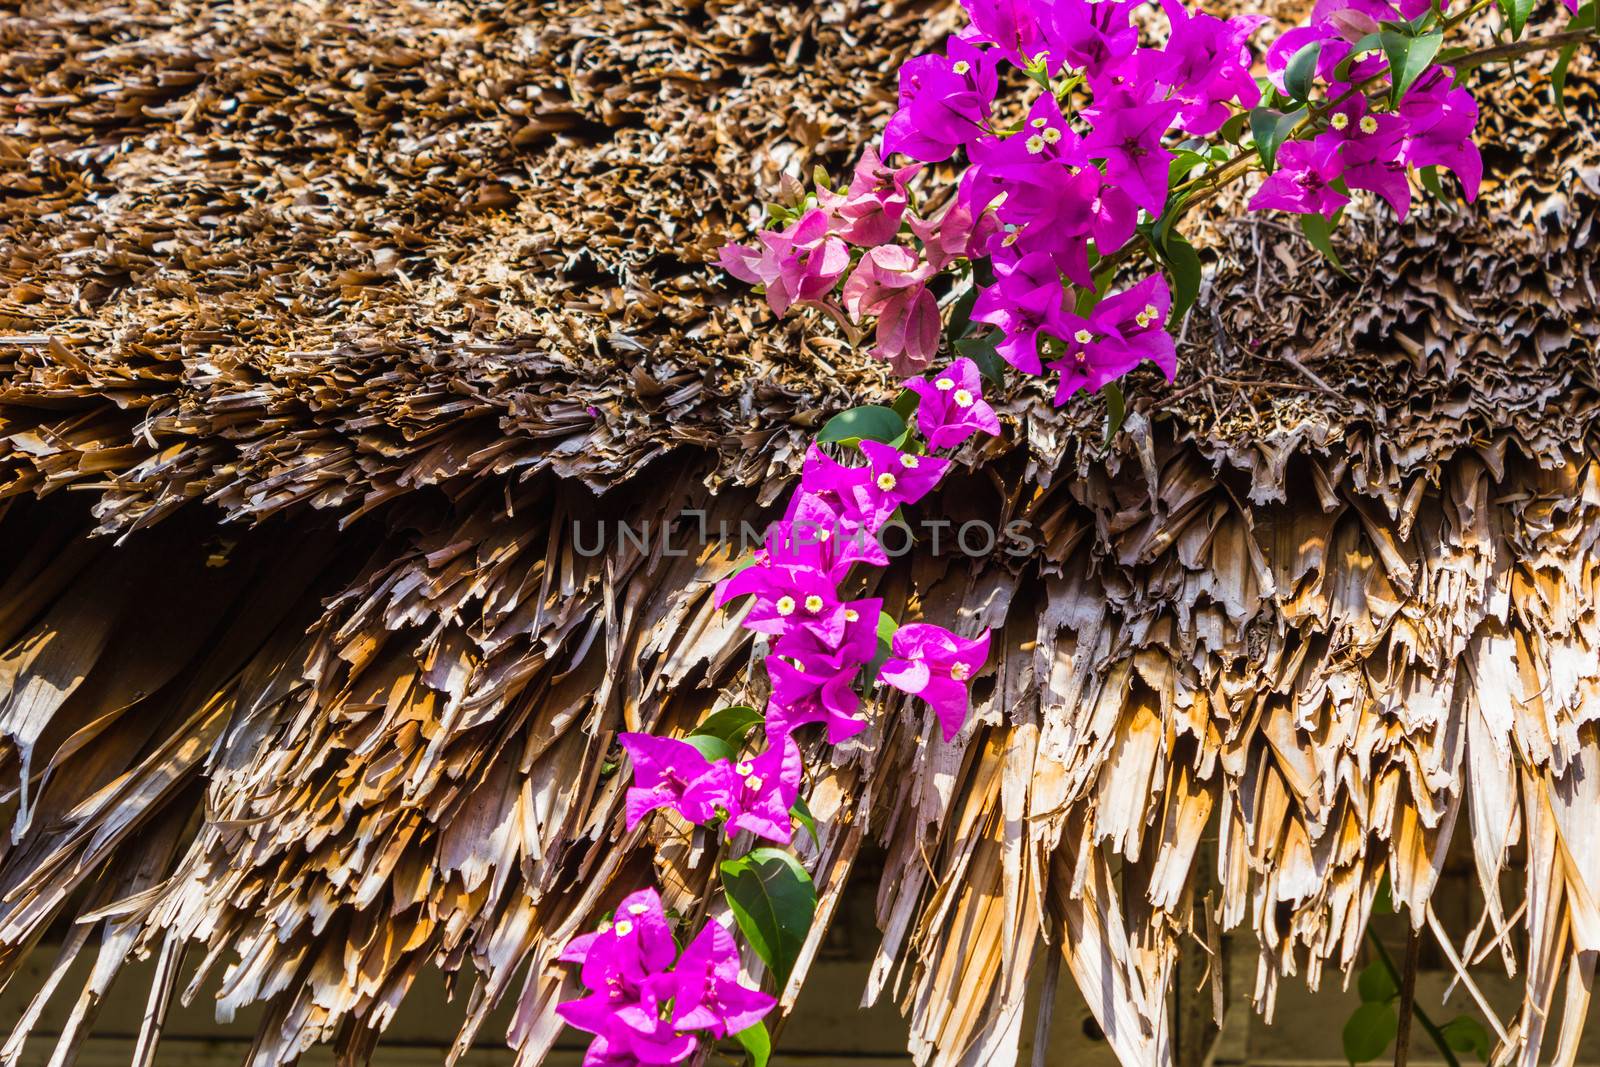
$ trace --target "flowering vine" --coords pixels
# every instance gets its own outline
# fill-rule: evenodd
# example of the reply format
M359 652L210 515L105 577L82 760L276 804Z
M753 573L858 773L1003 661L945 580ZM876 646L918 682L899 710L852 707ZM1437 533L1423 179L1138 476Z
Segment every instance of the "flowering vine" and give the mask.
M1263 172L1248 208L1297 214L1308 241L1337 264L1330 237L1354 195L1370 191L1404 219L1418 190L1443 197L1440 173L1448 171L1468 201L1476 198L1483 168L1473 137L1478 106L1458 76L1473 65L1546 47L1563 49L1552 78L1557 105L1572 49L1595 32L1594 0L1577 8L1566 31L1523 41L1529 0L1479 0L1452 14L1448 0L1319 0L1308 23L1277 36L1258 58L1250 45L1265 16L1219 17L1161 0L1162 27L1136 16L1147 0L963 0L970 22L935 54L912 57L899 70L899 107L841 189L819 176L809 193L793 182L752 244L728 244L719 263L731 276L761 287L774 314L815 307L833 318L905 381L894 407L856 407L830 421L806 455L798 485L760 548L717 588L717 604L743 606L742 625L767 640L768 705L720 709L685 738L621 734L633 775L625 803L629 829L664 809L729 841L767 841L717 865L729 913L781 990L815 909L815 887L788 847L797 821L809 824L799 732L815 727L830 745L864 731L863 699L878 681L925 702L949 741L969 717L971 682L987 662L989 634L966 638L929 621L899 625L875 598L849 598L856 568L887 566L881 535L898 514L927 497L953 464L946 453L1002 427L982 388L1010 369L1051 380L1058 406L1084 391L1105 393L1113 433L1124 404L1118 381L1147 360L1172 380L1178 367L1174 333L1199 291L1200 262L1178 224L1228 183ZM735 1036L761 1067L771 1045L762 1021L777 1001L746 980L732 931L717 917L680 932L651 888L627 897L600 931L574 939L563 952L589 992L558 1009L571 1025L595 1034L586 1065L665 1064L687 1060L708 1041ZM1448 31L1494 4L1509 42L1477 53L1443 47ZM946 346L961 355L936 373L929 369Z

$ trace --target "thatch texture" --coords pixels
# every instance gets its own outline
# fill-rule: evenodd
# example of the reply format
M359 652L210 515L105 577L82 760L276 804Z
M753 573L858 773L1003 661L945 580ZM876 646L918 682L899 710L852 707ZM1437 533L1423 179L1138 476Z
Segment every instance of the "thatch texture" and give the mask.
M0 370L0 540L13 564L0 587L0 772L11 833L0 860L0 965L9 971L66 915L63 965L93 945L99 962L80 999L61 1049L71 1050L130 952L158 954L143 1063L173 996L268 1004L251 1062L278 1065L321 1041L362 1062L423 968L453 973L470 1006L460 1044L503 1037L535 1063L556 1035L554 952L631 888L656 879L680 905L706 880L707 854L664 821L625 838L614 732L686 730L720 698L753 693L747 636L709 602L730 555L580 548L598 520L757 519L788 479L809 428L888 379L819 322L773 323L758 300L701 265L787 165L844 164L886 111L896 59L950 22L947 8L794 3L346 4L28 5L0 25L5 100ZM1600 941L1600 469L1596 468L1600 315L1600 114L1582 61L1564 125L1546 106L1539 76L1485 93L1489 173L1479 205L1407 224L1357 215L1341 278L1274 220L1221 221L1207 232L1208 284L1188 325L1177 385L1143 379L1125 434L1105 453L1093 402L1058 413L1021 388L1007 402L1008 437L976 453L924 515L1025 521L1036 545L1021 555L918 552L878 580L892 613L999 629L977 722L946 746L920 710L891 700L862 739L820 759L812 806L826 827L812 860L827 917L864 845L887 849L877 907L885 937L868 995L899 998L921 1063L1006 1063L1033 959L1060 949L1124 1063L1160 1064L1171 1051L1165 997L1181 940L1212 940L1206 915L1256 931L1264 1010L1280 980L1349 964L1383 872L1418 923L1451 840L1477 857L1488 920L1453 949L1471 955L1512 924L1502 956L1527 976L1524 1016L1505 1022L1508 1055L1551 1058L1573 1035L1544 1033L1549 1005L1583 1006ZM517 1002L509 1035L476 1034L491 1004Z

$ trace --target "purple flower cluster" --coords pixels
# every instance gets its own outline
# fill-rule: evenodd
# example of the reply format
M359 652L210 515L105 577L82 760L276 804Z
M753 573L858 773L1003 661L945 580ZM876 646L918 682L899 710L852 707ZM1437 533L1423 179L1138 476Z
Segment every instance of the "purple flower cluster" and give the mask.
M1361 86L1387 67L1382 52L1352 56L1357 43L1379 28L1379 19L1413 18L1430 9L1427 0L1402 0L1396 9L1381 0L1320 0L1310 25L1288 31L1268 50L1267 61L1270 74L1281 87L1285 67L1299 50L1317 45L1317 71L1326 83L1326 125L1308 139L1287 142L1277 156L1278 169L1266 179L1249 204L1252 209L1321 215L1330 220L1349 200L1348 190L1368 190L1383 198L1402 219L1408 214L1412 194L1407 169L1440 165L1457 176L1469 201L1475 199L1482 175L1481 157L1472 137L1477 118L1477 105L1468 90L1454 86L1450 67L1433 66L1408 89L1397 113L1379 113Z
M740 962L733 936L719 921L708 921L680 955L660 898L653 889L643 889L623 899L609 924L599 931L572 939L559 957L564 961L581 964L580 979L590 994L558 1005L557 1012L571 1026L595 1034L583 1061L585 1067L627 1067L679 1063L694 1054L704 1033L717 1040L756 1024L775 1005L774 998L740 982Z
M944 475L951 461L865 439L857 445L864 464L844 465L814 446L804 462L800 485L751 566L723 582L717 593L719 605L746 595L751 599L742 625L773 639L765 664L772 687L765 720L768 737L788 745L791 732L805 724L823 724L829 744L839 744L865 729L858 683L879 650L881 602L876 598L846 599L838 591L854 563L887 564L878 535L899 509L925 498ZM982 665L989 639L965 640L933 624L902 627L892 638L892 658L884 665L883 680L930 702L949 740L960 729L968 711L968 681ZM912 379L908 385L918 394L918 429L931 448L956 448L976 432L999 433L998 418L982 396L979 370L971 359L959 359L934 379Z

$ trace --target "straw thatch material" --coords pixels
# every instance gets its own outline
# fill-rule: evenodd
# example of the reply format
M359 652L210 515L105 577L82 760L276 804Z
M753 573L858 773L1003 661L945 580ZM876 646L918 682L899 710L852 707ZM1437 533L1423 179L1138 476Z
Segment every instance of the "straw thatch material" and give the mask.
M517 1003L508 1041L534 1064L557 1034L550 1004L568 993L553 953L631 887L656 879L680 906L705 883L707 850L664 820L625 838L614 731L687 729L720 699L758 696L746 636L709 602L732 557L622 542L587 556L594 521L703 514L710 528L756 518L782 489L810 427L887 380L821 323L780 322L701 264L786 165L843 164L886 109L896 59L949 23L948 9L831 3L345 3L336 10L258 0L37 6L0 23L4 180L0 374L0 539L13 563L0 586L0 774L11 832L0 857L0 965L9 976L60 917L76 918L40 996L79 998L58 1050L64 1064L130 953L159 958L137 1062L152 1063L163 1010L178 995L268 1005L250 1062L279 1065L319 1041L362 1063L422 968L450 971L469 1000L464 1049L495 1002ZM1544 1033L1563 973L1568 1020L1581 1020L1600 935L1600 687L1596 338L1600 333L1600 118L1587 68L1574 72L1568 127L1522 82L1485 94L1489 174L1479 205L1406 223L1357 214L1342 250L1354 280L1337 276L1276 220L1221 221L1206 232L1208 285L1185 333L1185 375L1172 387L1144 377L1125 435L1106 453L1092 400L1058 414L1021 387L1006 402L1009 436L976 452L925 515L1021 522L1034 544L1017 554L920 551L877 579L892 613L1000 630L977 721L947 746L917 709L890 701L861 740L821 759L811 805L826 827L810 858L828 917L867 842L887 849L877 906L884 938L868 993L902 1003L919 1063L1005 1063L1017 1039L1030 962L1059 949L1124 1063L1161 1064L1170 1054L1167 989L1183 939L1213 940L1206 916L1254 930L1262 953L1256 999L1269 1012L1279 980L1350 964L1381 876L1420 924L1449 843L1469 833L1488 909L1476 931L1440 931L1469 957L1514 925L1498 954L1527 977L1522 1018L1504 1020L1509 1057L1568 1056L1576 1032ZM56 987L69 963L92 946L98 964L81 992ZM15 1060L33 1015L0 1051Z

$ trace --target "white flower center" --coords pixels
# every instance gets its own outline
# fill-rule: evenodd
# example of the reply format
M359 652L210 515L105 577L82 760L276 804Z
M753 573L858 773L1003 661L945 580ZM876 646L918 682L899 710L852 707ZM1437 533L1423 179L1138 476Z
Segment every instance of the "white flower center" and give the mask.
M1025 148L1029 154L1039 154L1043 152L1046 143L1041 135L1035 134L1026 139Z
M760 790L763 784L763 780L759 775L750 774L745 776L744 780L748 787L755 790Z
M613 928L615 933L619 936L625 937L631 934L634 928L633 924L630 920L624 919L617 922Z
M1348 127L1350 119L1347 113L1335 113L1330 120L1330 124L1333 129L1342 131Z
M1048 144L1054 144L1060 141L1062 135L1060 129L1053 127L1043 130L1042 136Z
M858 621L860 617L858 612L854 609L850 609L846 608L844 615L847 622L854 622Z
M831 535L831 531L825 528L817 530L817 538L819 542L826 542Z
M823 607L824 603L822 598L818 595L812 594L805 599L805 607L808 612L814 613L820 611Z
M971 71L970 65L967 61L961 60L952 65L952 71L958 75L965 75Z
M935 381L936 388L942 391L947 391L954 387L954 381L947 377L941 377Z
M971 672L969 667L963 663L956 663L950 669L950 675L953 680L960 681L964 681L969 677Z
M795 611L796 603L792 597L786 595L779 598L775 606L778 613L783 616L791 615Z
M1378 124L1375 118L1369 115L1363 117L1360 121L1359 126L1362 132L1369 134L1376 132L1378 128Z
M748 777L752 772L752 764L748 761L743 761L735 765L736 772L741 778Z
M899 461L904 468L909 469L916 469L918 465L918 460L913 455L903 454L899 457Z
M639 916L645 914L649 910L648 906L642 903L635 903L628 908L629 914L635 916Z
M1150 324L1150 317L1146 312L1142 311L1135 316L1136 322L1141 328L1146 327Z
M882 491L887 492L893 490L897 484L897 480L893 474L885 472L877 476L876 483L877 487Z
M954 392L952 398L956 405L962 408L970 407L974 403L974 399L971 393L964 389L959 389Z
M1079 329L1074 335L1074 340L1079 344L1089 344L1093 339L1093 335L1088 329Z

